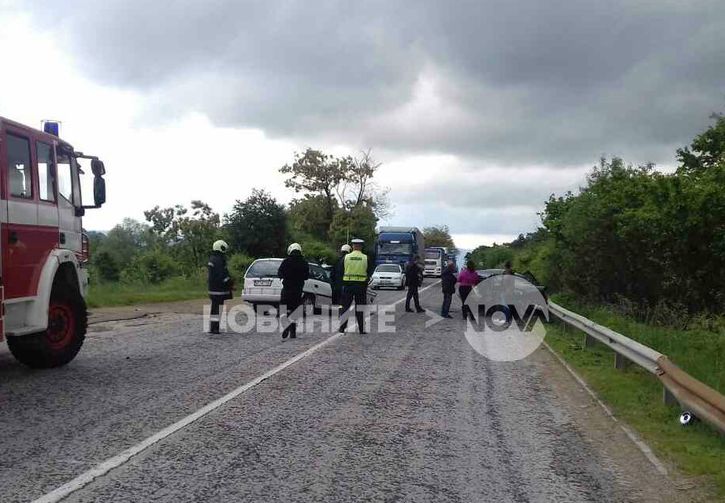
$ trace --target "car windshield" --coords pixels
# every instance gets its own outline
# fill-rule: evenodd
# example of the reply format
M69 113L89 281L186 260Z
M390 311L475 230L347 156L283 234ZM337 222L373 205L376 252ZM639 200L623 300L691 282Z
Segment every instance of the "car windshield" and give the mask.
M391 264L382 264L384 265L380 265L376 268L376 272L394 273L398 273L401 271L400 270L399 266Z
M310 264L310 278L313 279L325 282L330 282L330 272L317 265Z
M478 270L476 271L478 275L484 278L495 275L500 274L502 274L504 270L502 269L487 269L483 270Z
M400 255L409 255L412 251L412 245L409 243L379 243L379 253L383 255L391 255L395 254Z
M265 278L269 277L276 278L281 261L277 260L261 260L252 264L246 273L245 277L250 278Z
M425 252L425 258L427 259L431 259L436 260L440 258L443 251L439 250L429 250Z

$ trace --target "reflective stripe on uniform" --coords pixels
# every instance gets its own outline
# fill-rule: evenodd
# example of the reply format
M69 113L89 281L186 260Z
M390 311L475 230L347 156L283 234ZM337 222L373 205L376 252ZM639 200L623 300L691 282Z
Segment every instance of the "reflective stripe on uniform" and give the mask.
M208 295L226 295L230 294L230 291L208 291Z
M343 281L348 282L365 282L367 279L367 256L359 251L353 251L345 256L344 263L344 270Z

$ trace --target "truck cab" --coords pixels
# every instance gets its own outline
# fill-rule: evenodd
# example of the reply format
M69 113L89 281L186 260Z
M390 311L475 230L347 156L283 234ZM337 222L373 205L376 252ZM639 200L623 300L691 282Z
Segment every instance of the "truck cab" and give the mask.
M75 357L83 343L87 321L85 298L88 286L87 264L88 258L88 241L83 232L82 217L88 208L99 208L105 201L105 167L97 157L83 155L57 136L57 123L46 123L46 131L41 131L4 118L0 117L0 248L1 276L0 299L3 308L0 320L0 340L5 337L11 351L18 360L32 367L45 368L63 365ZM81 178L83 174L92 176L92 204L84 204Z
M423 234L418 228L412 227L381 227L378 232L376 240L375 251L376 256L375 263L377 265L388 263L395 263L403 266L410 261L417 257L417 261L422 270L424 264L423 257L425 248Z
M446 248L440 247L430 247L425 249L425 260L424 275L426 276L441 277L444 268L446 264L447 251Z

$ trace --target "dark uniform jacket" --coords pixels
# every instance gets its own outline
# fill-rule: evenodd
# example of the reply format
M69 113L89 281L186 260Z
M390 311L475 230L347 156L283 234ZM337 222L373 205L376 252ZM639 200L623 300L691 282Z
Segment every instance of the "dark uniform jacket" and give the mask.
M283 295L287 292L302 293L305 281L309 278L309 264L300 253L294 253L283 260L278 271L278 277L282 279L283 287Z
M442 273L441 278L442 292L445 294L451 294L455 293L455 286L457 279L454 273L447 266Z
M232 280L227 268L226 259L224 254L217 251L213 251L209 258L208 265L208 292L210 296L221 296L227 299L232 299Z
M344 274L344 263L345 255L342 255L337 261L334 265L330 272L330 281L333 288L341 288Z
M421 285L422 281L422 272L420 268L417 263L413 262L409 262L406 266L405 270L406 280L408 287L417 287Z

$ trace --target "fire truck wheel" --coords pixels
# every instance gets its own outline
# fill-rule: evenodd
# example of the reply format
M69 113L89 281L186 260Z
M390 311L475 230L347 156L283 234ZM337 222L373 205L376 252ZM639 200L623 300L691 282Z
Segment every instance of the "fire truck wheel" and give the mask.
M8 346L15 357L21 362L33 368L51 368L64 365L69 362L77 355L84 341L87 325L87 314L85 301L77 290L64 284L56 284L53 288L48 311L49 317L47 330L39 333L14 337L8 337Z

